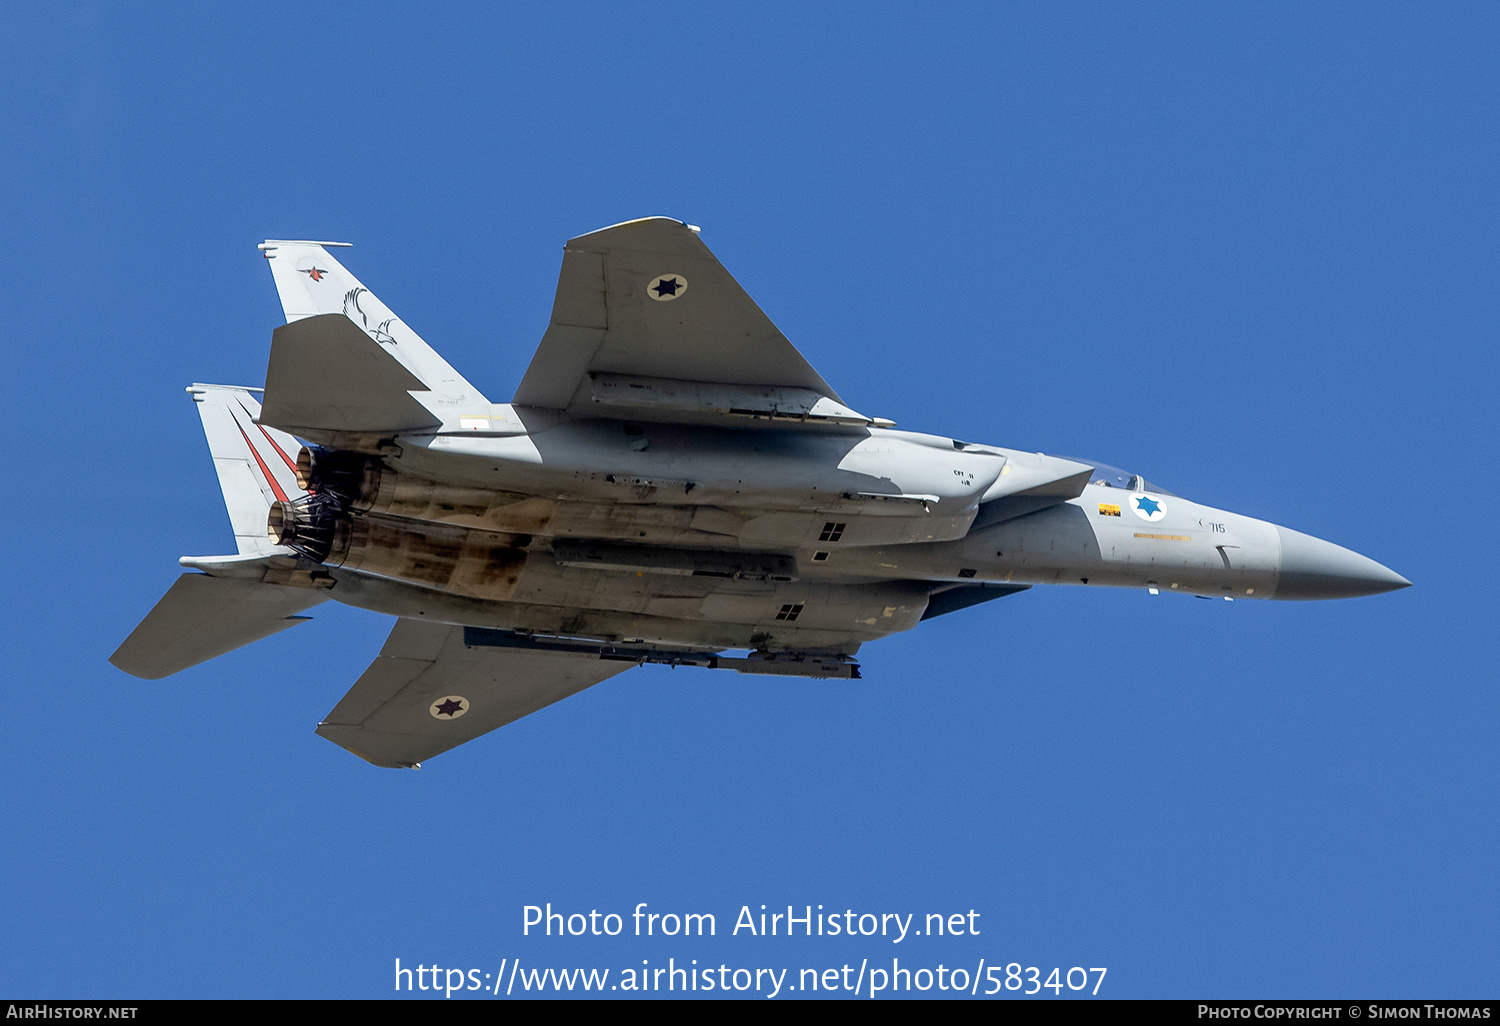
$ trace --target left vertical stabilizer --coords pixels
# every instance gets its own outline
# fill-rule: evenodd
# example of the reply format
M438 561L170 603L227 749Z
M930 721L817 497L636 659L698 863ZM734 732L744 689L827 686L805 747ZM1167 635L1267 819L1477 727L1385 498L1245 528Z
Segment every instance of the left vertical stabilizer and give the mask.
M251 388L196 383L187 390L197 406L240 554L264 554L285 553L289 551L272 544L268 537L267 516L273 502L297 498L304 494L295 481L295 462L301 443L289 433L256 423L262 408Z

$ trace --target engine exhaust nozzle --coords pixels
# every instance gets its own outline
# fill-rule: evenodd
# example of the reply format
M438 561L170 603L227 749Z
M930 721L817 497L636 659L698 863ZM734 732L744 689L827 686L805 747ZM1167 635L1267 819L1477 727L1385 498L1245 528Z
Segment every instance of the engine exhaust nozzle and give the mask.
M327 558L332 546L339 521L344 518L337 497L312 494L292 500L272 502L267 515L267 536L273 544L291 549L299 555L320 563Z
M284 503L280 501L274 501L271 506L268 513L268 538L274 544L280 546L288 546L295 536L294 524L288 516ZM300 466L301 460L299 455L299 484L301 480ZM307 453L305 448L302 453Z
M304 491L310 491L313 480L314 468L314 456L312 451L304 445L299 451L296 461L295 478L298 487Z

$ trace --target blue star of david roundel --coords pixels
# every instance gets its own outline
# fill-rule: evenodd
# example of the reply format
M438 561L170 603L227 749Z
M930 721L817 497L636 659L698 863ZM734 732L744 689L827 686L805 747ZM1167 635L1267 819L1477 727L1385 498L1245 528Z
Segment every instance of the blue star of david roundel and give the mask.
M683 295L687 289L687 281L681 274L664 274L653 278L647 287L647 293L652 300L664 302L676 299Z
M450 695L434 701L429 708L429 712L437 720L450 720L459 718L469 711L470 705L469 701L462 696Z
M1148 522L1155 522L1164 518L1166 514L1166 506L1160 498L1146 494L1137 494L1130 497L1130 506L1137 516Z
M1167 516L1167 504L1155 495L1130 495L1130 507L1136 510L1136 515L1150 523L1154 523L1162 517Z

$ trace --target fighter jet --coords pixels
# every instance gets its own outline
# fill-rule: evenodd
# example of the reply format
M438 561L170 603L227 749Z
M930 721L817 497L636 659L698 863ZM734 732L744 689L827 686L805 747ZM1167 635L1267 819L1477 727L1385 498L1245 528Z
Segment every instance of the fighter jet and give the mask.
M305 611L330 599L399 618L379 655L316 729L320 735L377 766L409 767L643 663L822 678L857 678L860 646L931 619L1044 584L1128 588L1228 599L1327 599L1404 589L1410 582L1370 558L1303 533L1185 499L1134 475L1102 464L905 430L847 406L707 249L694 225L656 216L607 227L567 242L550 323L511 403L492 403L331 255L342 243L270 240L262 244L288 323L274 330L263 388L196 383L187 389L202 421L239 551L234 555L182 556L184 572L110 659L124 672L157 680L306 621Z

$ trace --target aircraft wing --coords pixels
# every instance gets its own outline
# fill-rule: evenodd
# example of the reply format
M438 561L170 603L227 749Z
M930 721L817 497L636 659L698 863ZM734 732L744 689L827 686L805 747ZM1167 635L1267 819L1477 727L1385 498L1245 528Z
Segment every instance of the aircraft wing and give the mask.
M514 398L516 404L562 409L590 404L590 376L605 375L616 387L634 387L622 379L643 379L788 389L843 403L700 240L696 229L670 218L654 217L621 223L567 241L551 322Z
M316 729L318 734L377 766L407 768L556 702L631 668L634 662L600 660L596 655L465 645L464 628L404 618L396 623L378 657Z

